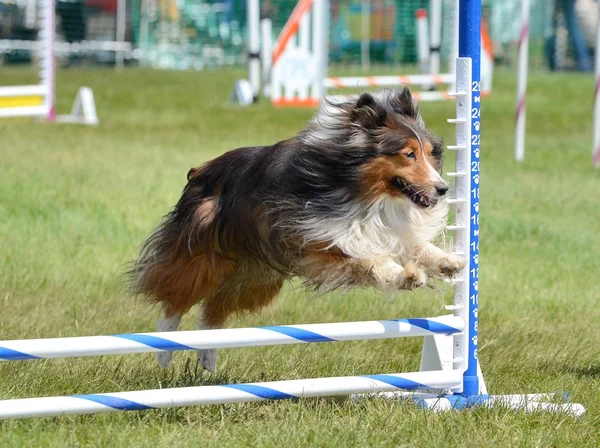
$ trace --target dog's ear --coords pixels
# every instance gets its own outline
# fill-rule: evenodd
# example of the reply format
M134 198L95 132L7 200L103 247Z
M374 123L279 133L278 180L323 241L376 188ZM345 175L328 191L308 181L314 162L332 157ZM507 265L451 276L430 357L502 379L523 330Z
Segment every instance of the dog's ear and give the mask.
M375 99L370 93L366 92L362 94L361 94L357 101L356 108L359 109L365 107L375 108L377 104L376 100Z
M200 172L202 167L201 166L199 167L192 168L188 171L187 178L188 182L195 178Z
M423 121L420 115L419 107L417 103L413 98L410 90L408 87L404 87L402 91L396 94L391 102L392 107L394 111L402 115L405 115L417 121L422 128L424 125Z
M352 121L357 123L367 129L377 128L383 126L387 116L385 108L369 93L364 93L360 95L354 108L351 112L351 117Z

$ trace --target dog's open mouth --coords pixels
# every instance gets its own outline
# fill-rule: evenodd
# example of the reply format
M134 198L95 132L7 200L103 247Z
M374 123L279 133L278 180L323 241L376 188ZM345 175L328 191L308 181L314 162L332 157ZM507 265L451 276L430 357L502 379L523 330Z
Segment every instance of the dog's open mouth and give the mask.
M437 203L437 200L428 196L419 188L413 185L408 184L408 183L399 177L395 177L392 182L392 185L398 189L408 198L415 204L425 208L433 206Z

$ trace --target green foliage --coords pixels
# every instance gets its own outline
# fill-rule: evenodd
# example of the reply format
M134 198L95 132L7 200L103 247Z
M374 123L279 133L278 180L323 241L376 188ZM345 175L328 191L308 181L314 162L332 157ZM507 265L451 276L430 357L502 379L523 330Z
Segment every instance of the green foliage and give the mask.
M0 422L0 446L142 446L317 446L598 446L600 421L600 257L600 171L590 168L592 78L579 75L533 75L530 84L526 161L518 166L512 159L515 83L511 74L498 74L493 94L484 100L482 111L481 270L480 353L489 389L494 393L569 392L589 410L583 418L573 419L558 415L513 413L498 408L433 415L406 403L329 398L284 402L183 408L148 412ZM120 73L100 70L60 72L58 87L59 111L67 111L79 85L93 87L101 122L99 128L39 123L26 119L0 120L0 339L93 335L152 330L159 312L125 295L119 276L145 236L177 200L189 168L237 146L268 144L297 133L312 113L306 110L275 110L265 103L243 110L225 101L234 80L244 72L171 72L130 69ZM216 375L198 371L193 353L176 353L171 369L161 371L150 354L0 364L0 399L342 375L417 371L421 340L409 339L222 350ZM401 294L393 300L362 289L309 300L296 285L288 286L274 306L260 314L231 321L231 327L430 316L444 314L443 303L452 300L449 288ZM444 120L452 115L452 102L422 104L422 111L429 127L452 143L455 133ZM3 70L3 80L18 82L30 75L20 70ZM193 316L187 316L183 328L193 329Z

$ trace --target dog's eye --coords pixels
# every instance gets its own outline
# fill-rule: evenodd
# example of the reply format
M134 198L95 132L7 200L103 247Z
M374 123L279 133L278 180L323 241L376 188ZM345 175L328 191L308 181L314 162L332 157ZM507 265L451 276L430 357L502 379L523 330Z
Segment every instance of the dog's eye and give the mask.
M415 160L416 160L416 156L414 152L408 152L410 153L406 153L405 156L410 159Z

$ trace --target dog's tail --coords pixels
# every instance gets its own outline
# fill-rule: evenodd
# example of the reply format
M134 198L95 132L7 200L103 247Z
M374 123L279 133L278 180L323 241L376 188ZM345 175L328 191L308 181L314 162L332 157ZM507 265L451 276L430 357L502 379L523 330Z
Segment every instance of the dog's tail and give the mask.
M129 264L129 268L125 274L127 279L127 284L129 292L134 295L145 295L151 297L153 294L153 290L150 286L150 279L154 274L159 266L163 265L169 261L169 251L168 247L173 245L177 241L174 241L175 234L172 229L173 225L172 219L167 215L147 239L143 244L136 259Z
M141 295L156 303L160 303L164 307L167 314L184 313L204 297L214 294L219 284L234 268L232 261L217 257L211 244L203 244L211 238L211 232L214 222L214 201L209 197L199 198L195 191L191 191L189 183L178 204L162 221L144 243L136 260L132 262L126 274L129 292L134 295Z

